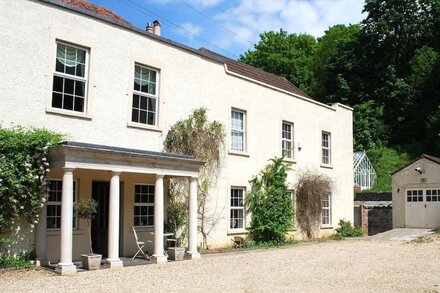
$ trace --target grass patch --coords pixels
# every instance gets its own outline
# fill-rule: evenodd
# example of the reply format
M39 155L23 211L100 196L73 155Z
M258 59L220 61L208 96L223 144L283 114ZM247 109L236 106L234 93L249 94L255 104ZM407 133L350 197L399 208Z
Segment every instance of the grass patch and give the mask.
M35 257L35 254L32 252L22 252L12 256L0 255L0 268L4 268L23 269L29 269L34 268L34 265L32 261Z

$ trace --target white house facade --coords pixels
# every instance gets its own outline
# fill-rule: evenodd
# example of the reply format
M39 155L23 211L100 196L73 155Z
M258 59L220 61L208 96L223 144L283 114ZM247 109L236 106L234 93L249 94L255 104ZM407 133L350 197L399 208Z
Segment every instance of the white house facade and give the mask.
M210 195L209 210L218 220L208 239L212 247L229 245L234 236L246 236L250 218L243 204L250 188L249 180L265 166L271 157L285 155L292 168L287 179L293 195L298 171L310 169L326 174L334 180L334 192L323 200L321 234L332 233L340 218L353 221L353 172L352 109L340 104L326 105L313 100L286 80L203 49L196 50L166 39L155 33L141 30L110 14L102 15L82 0L18 0L0 2L0 47L4 57L0 81L0 122L3 127L21 126L46 128L66 135L66 142L52 149L49 200L36 231L35 242L38 256L59 264L58 271L66 274L77 271L72 261L80 258L80 254L87 252L87 224L75 217L71 208L78 198L96 198L101 206L94 226L95 250L102 253L113 266L121 266L120 256L133 256L137 248L134 242L132 227L136 227L140 238L152 240L149 250L157 262L167 261L163 254L164 212L168 198L168 179L178 177L187 178L189 186L189 242L187 250L191 257L198 257L197 247L202 240L197 230L197 174L203 163L191 157L163 152L163 141L170 127L179 120L187 118L195 108L206 107L209 120L218 120L224 125L227 133L218 180Z

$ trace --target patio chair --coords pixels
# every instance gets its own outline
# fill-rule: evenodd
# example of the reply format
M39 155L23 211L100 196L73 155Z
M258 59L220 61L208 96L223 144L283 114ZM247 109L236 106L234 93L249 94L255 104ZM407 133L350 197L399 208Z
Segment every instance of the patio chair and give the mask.
M168 245L166 246L169 247L176 247L177 245L177 241L181 236L183 232L183 228L179 228L173 236L175 237L173 238L167 238L166 240Z
M148 255L148 251L144 252L143 249L145 246L147 242L152 242L150 241L139 241L137 233L135 229L135 227L132 227L133 232L138 250L134 256L133 256L132 260L134 260L138 255L140 253L148 260L150 260L150 258Z

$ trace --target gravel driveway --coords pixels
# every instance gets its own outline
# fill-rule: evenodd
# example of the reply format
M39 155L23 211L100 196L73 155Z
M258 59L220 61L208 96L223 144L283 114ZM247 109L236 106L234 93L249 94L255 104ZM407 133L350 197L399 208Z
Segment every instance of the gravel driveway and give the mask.
M61 277L47 271L0 271L0 292L64 292L69 291L84 292L88 291L99 292L262 292L434 292L440 292L440 240L437 236L432 242L422 243L362 239L305 243L283 248L211 255L204 255L201 260L175 262L164 265L153 265L130 267L117 270L104 270L80 273L71 277Z

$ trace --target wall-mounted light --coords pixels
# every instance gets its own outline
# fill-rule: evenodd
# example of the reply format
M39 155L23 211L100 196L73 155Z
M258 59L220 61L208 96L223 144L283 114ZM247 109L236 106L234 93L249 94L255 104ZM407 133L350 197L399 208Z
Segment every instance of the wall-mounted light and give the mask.
M423 172L422 168L420 167L416 167L415 170L417 172L420 174L424 173Z
M302 147L302 145L299 141L298 143L298 151L301 151Z

